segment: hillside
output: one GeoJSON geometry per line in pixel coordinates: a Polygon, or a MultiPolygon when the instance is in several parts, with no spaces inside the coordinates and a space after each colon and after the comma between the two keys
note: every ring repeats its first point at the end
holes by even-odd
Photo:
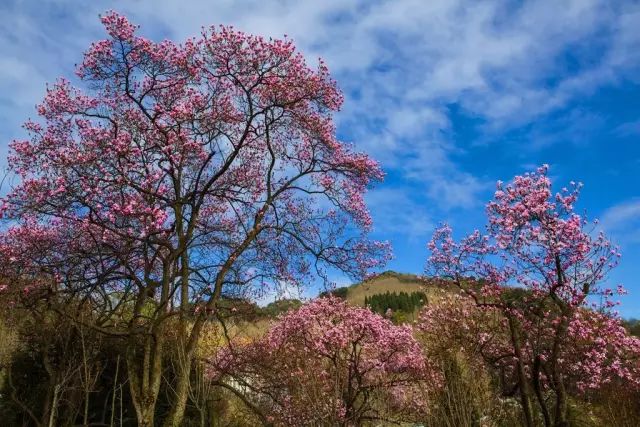
{"type": "Polygon", "coordinates": [[[395,293],[404,292],[408,293],[417,292],[425,292],[426,288],[425,283],[422,279],[415,275],[398,273],[391,271],[387,271],[368,280],[351,286],[348,289],[346,299],[351,304],[360,306],[364,305],[365,297],[369,297],[376,294],[381,294],[387,292],[395,293]]]}
{"type": "Polygon", "coordinates": [[[430,301],[442,294],[442,287],[432,281],[427,280],[415,274],[400,273],[392,271],[386,271],[366,281],[346,287],[336,289],[332,293],[346,299],[349,303],[354,305],[363,306],[365,297],[369,297],[379,294],[383,294],[387,292],[396,293],[404,292],[410,294],[414,292],[421,292],[426,294],[430,301]]]}

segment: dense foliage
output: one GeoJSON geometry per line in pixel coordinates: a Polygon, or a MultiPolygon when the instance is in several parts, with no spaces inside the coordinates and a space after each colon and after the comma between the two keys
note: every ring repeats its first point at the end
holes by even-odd
{"type": "Polygon", "coordinates": [[[423,292],[413,292],[409,293],[402,291],[398,293],[388,291],[382,294],[376,294],[365,297],[364,305],[375,312],[383,315],[389,312],[398,312],[411,313],[425,305],[427,302],[427,295],[423,292]]]}
{"type": "MultiPolygon", "coordinates": [[[[466,298],[457,303],[443,304],[426,311],[421,329],[438,336],[446,335],[449,329],[451,336],[475,343],[487,361],[499,368],[519,393],[527,426],[537,424],[531,401],[536,400],[544,425],[567,426],[570,396],[599,388],[617,378],[634,387],[640,385],[640,340],[629,335],[616,315],[608,309],[616,304],[609,299],[615,290],[600,287],[607,272],[614,267],[620,254],[601,232],[594,236],[588,229],[588,221],[574,211],[580,185],[572,183],[570,188],[554,194],[544,165],[534,173],[515,177],[512,183],[505,185],[499,182],[494,200],[487,205],[488,224],[486,234],[476,231],[458,242],[454,241],[451,229],[446,225],[437,230],[429,246],[432,253],[428,264],[434,272],[458,287],[466,298]],[[591,295],[603,296],[604,302],[600,307],[589,301],[591,295]],[[511,290],[513,283],[525,290],[517,295],[511,290]],[[458,323],[450,324],[451,319],[456,319],[458,323]]],[[[619,285],[616,292],[623,295],[624,291],[619,285]]]]}
{"type": "Polygon", "coordinates": [[[264,337],[245,345],[231,343],[211,360],[211,375],[218,380],[239,384],[245,391],[245,400],[251,396],[262,418],[281,426],[302,425],[322,425],[341,426],[360,425],[368,421],[385,421],[418,419],[427,410],[426,401],[430,391],[438,387],[439,379],[437,374],[424,358],[409,326],[395,326],[389,321],[365,308],[352,307],[340,299],[329,297],[318,299],[286,315],[270,328],[264,337]]]}
{"type": "Polygon", "coordinates": [[[347,287],[338,287],[333,289],[326,291],[321,292],[319,296],[324,297],[331,296],[343,299],[346,299],[349,292],[349,288],[347,287]]]}

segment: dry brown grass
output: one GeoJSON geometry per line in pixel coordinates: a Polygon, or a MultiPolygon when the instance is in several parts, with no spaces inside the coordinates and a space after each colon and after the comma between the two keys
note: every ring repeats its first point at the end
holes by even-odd
{"type": "Polygon", "coordinates": [[[365,297],[369,297],[376,294],[382,294],[386,292],[397,293],[404,292],[408,293],[417,292],[422,292],[426,294],[429,301],[440,298],[443,292],[441,288],[426,282],[414,275],[391,272],[386,272],[374,278],[350,287],[347,296],[347,300],[350,304],[363,306],[365,297]]]}
{"type": "MultiPolygon", "coordinates": [[[[236,343],[250,342],[264,335],[270,327],[271,321],[267,319],[261,319],[250,322],[246,321],[233,322],[227,324],[227,332],[228,338],[236,343]]],[[[205,328],[199,341],[199,346],[198,353],[200,357],[209,357],[216,353],[216,351],[225,346],[227,342],[223,329],[219,323],[215,322],[211,322],[205,328]]]]}
{"type": "Polygon", "coordinates": [[[18,347],[19,342],[18,339],[17,331],[9,326],[0,318],[0,389],[4,388],[4,381],[6,368],[10,366],[12,356],[18,347]]]}

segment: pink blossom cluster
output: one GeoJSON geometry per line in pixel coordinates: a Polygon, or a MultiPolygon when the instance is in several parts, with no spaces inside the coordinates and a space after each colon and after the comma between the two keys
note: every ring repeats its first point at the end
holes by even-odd
{"type": "Polygon", "coordinates": [[[640,338],[630,335],[619,319],[599,312],[583,309],[575,314],[569,326],[569,337],[570,343],[562,361],[566,371],[571,377],[576,388],[581,392],[598,389],[603,385],[612,382],[617,383],[621,382],[632,387],[640,387],[640,338]]]}
{"type": "Polygon", "coordinates": [[[547,175],[547,167],[543,166],[535,172],[515,177],[512,183],[505,185],[499,182],[493,201],[486,206],[489,222],[486,235],[477,230],[459,242],[454,241],[451,228],[446,225],[437,230],[428,246],[431,252],[428,265],[437,275],[458,280],[464,277],[481,278],[485,287],[466,290],[478,297],[492,299],[499,295],[506,286],[515,284],[530,289],[536,299],[551,295],[574,307],[579,307],[585,303],[589,295],[607,293],[607,289],[601,289],[599,283],[605,278],[608,271],[615,266],[620,255],[619,250],[601,233],[594,236],[589,230],[587,220],[574,212],[574,204],[577,199],[580,185],[574,183],[571,190],[564,189],[554,195],[551,190],[551,183],[547,175]]]}
{"type": "MultiPolygon", "coordinates": [[[[431,272],[460,289],[462,301],[426,308],[421,318],[421,329],[431,334],[442,336],[478,351],[490,365],[508,373],[520,386],[538,390],[537,397],[543,407],[547,405],[541,394],[549,388],[555,393],[557,406],[564,405],[566,389],[581,393],[617,379],[636,386],[640,380],[640,355],[637,338],[630,337],[615,313],[608,310],[616,304],[609,299],[615,291],[601,286],[608,271],[616,265],[621,253],[602,233],[596,233],[585,218],[575,213],[574,205],[581,185],[571,182],[571,188],[553,194],[545,165],[535,172],[517,176],[508,184],[499,183],[493,200],[487,205],[488,223],[486,234],[477,230],[459,241],[454,241],[452,229],[445,225],[437,230],[428,246],[431,251],[428,267],[431,272]],[[591,296],[599,296],[603,302],[598,306],[591,296]],[[487,315],[497,319],[488,322],[487,315]]],[[[619,285],[615,293],[624,294],[624,289],[619,285]]]]}
{"type": "MultiPolygon", "coordinates": [[[[598,389],[607,383],[621,383],[637,388],[640,384],[640,339],[630,335],[619,319],[606,314],[586,309],[579,309],[572,318],[558,358],[559,365],[569,388],[579,394],[598,389]]],[[[508,322],[501,310],[495,307],[479,306],[468,295],[447,295],[437,303],[427,306],[421,311],[417,326],[432,353],[460,352],[467,355],[471,363],[489,362],[491,368],[499,371],[511,383],[516,371],[517,357],[512,346],[508,322]]],[[[558,320],[549,321],[544,328],[531,324],[523,318],[524,326],[522,332],[522,352],[525,371],[531,382],[537,357],[542,370],[539,380],[545,389],[550,385],[549,371],[544,371],[543,367],[553,356],[554,329],[558,320]]]]}
{"type": "Polygon", "coordinates": [[[233,380],[246,386],[264,400],[263,410],[278,425],[307,425],[319,422],[334,425],[356,425],[365,420],[393,418],[393,413],[378,413],[377,409],[389,404],[388,410],[400,413],[413,412],[414,417],[426,410],[425,401],[427,391],[436,389],[441,380],[425,358],[409,326],[395,326],[388,320],[365,308],[353,307],[338,298],[319,298],[283,316],[274,324],[265,337],[246,345],[232,345],[218,353],[211,361],[210,375],[222,381],[233,380]]]}
{"type": "MultiPolygon", "coordinates": [[[[244,270],[259,271],[250,281],[253,286],[284,281],[300,284],[332,267],[358,277],[389,259],[389,246],[366,238],[372,222],[363,198],[370,184],[384,177],[378,163],[337,139],[332,114],[340,109],[343,97],[322,61],[312,69],[290,40],[265,39],[222,26],[203,29],[201,36],[180,44],[165,40],[158,43],[138,35],[139,28],[117,13],[111,11],[101,18],[109,38],[92,44],[76,72],[86,88],[76,88],[63,78],[50,87],[37,110],[40,120],[24,124],[30,138],[12,142],[9,166],[22,179],[0,203],[0,215],[11,222],[30,221],[44,227],[58,219],[74,230],[78,241],[94,241],[90,247],[121,264],[117,270],[127,270],[126,283],[143,279],[155,285],[187,244],[198,297],[207,293],[217,273],[236,275],[223,282],[236,283],[244,270]],[[130,268],[145,265],[146,272],[130,268]]],[[[92,257],[82,252],[65,254],[71,258],[92,257]]]]}

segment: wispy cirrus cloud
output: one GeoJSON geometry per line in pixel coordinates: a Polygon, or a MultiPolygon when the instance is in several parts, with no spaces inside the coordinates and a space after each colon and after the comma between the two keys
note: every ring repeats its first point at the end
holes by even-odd
{"type": "Polygon", "coordinates": [[[622,137],[636,137],[640,136],[640,120],[634,120],[629,122],[626,122],[616,127],[613,131],[615,135],[622,137]]]}
{"type": "Polygon", "coordinates": [[[5,0],[0,3],[0,149],[0,166],[4,165],[8,141],[25,135],[19,125],[34,113],[34,107],[44,95],[45,85],[60,76],[70,77],[89,43],[104,36],[97,15],[113,8],[128,15],[148,38],[182,40],[198,33],[203,25],[226,24],[254,34],[280,38],[286,33],[312,63],[323,56],[346,96],[345,109],[336,116],[340,137],[379,160],[389,175],[386,182],[366,196],[373,213],[375,236],[392,240],[400,256],[392,267],[407,271],[420,271],[426,254],[424,244],[434,224],[446,219],[461,231],[482,225],[481,205],[489,198],[493,182],[536,167],[540,163],[551,163],[560,183],[572,179],[588,181],[585,193],[589,211],[603,211],[601,225],[615,240],[631,248],[622,260],[620,279],[630,284],[640,273],[631,253],[640,243],[640,201],[636,183],[640,155],[636,142],[640,134],[639,118],[629,106],[637,99],[640,83],[640,4],[632,0],[545,0],[514,2],[507,0],[466,1],[460,0],[339,0],[310,1],[288,0],[158,0],[73,2],[69,0],[5,0]],[[614,89],[630,92],[630,101],[620,107],[619,97],[608,98],[601,93],[614,89]],[[595,99],[605,106],[598,111],[587,104],[595,99]],[[594,147],[595,134],[607,140],[594,147]]]}
{"type": "Polygon", "coordinates": [[[409,238],[421,242],[425,240],[427,236],[434,228],[430,217],[431,213],[424,204],[418,203],[408,196],[408,192],[393,188],[380,188],[369,192],[366,197],[367,205],[376,207],[373,211],[374,226],[373,231],[381,235],[399,235],[403,238],[409,238]]]}
{"type": "Polygon", "coordinates": [[[600,222],[602,229],[613,236],[614,239],[624,245],[640,244],[640,199],[633,199],[622,202],[611,207],[604,211],[601,217],[600,222]]]}
{"type": "Polygon", "coordinates": [[[463,167],[467,145],[452,133],[448,105],[460,105],[464,113],[480,119],[489,135],[527,124],[548,113],[565,107],[570,101],[624,78],[632,78],[640,63],[640,8],[633,2],[609,2],[604,0],[540,1],[519,4],[503,1],[472,2],[441,0],[426,2],[420,0],[340,1],[307,2],[289,1],[195,1],[187,3],[164,0],[149,2],[99,2],[7,1],[0,8],[6,18],[0,26],[0,45],[4,54],[0,74],[1,108],[6,121],[0,130],[3,140],[19,134],[17,124],[28,115],[44,90],[44,83],[61,74],[69,74],[87,42],[100,34],[97,14],[112,7],[129,14],[133,20],[144,25],[142,32],[154,38],[168,37],[182,39],[198,32],[201,26],[218,23],[231,24],[246,31],[276,37],[289,34],[310,59],[324,56],[348,96],[344,111],[339,117],[342,135],[382,160],[384,167],[398,171],[403,179],[422,184],[423,192],[444,209],[472,206],[487,183],[463,167]]]}

